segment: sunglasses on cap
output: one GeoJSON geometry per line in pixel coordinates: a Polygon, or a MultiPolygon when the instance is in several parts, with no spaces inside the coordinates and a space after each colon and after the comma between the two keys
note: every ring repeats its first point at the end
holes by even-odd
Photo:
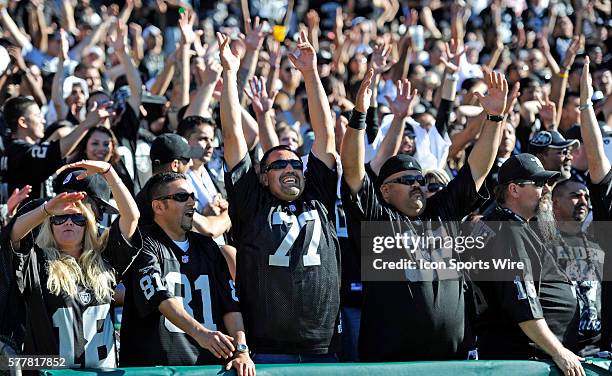
{"type": "Polygon", "coordinates": [[[62,215],[54,216],[50,217],[50,220],[51,224],[56,225],[61,225],[65,223],[68,219],[70,219],[72,223],[80,227],[81,227],[85,226],[86,220],[86,218],[81,214],[65,214],[67,215],[62,215]]]}
{"type": "Polygon", "coordinates": [[[427,191],[430,192],[437,192],[441,190],[446,187],[446,184],[440,183],[430,183],[428,184],[427,185],[427,191]]]}
{"type": "Polygon", "coordinates": [[[426,182],[425,178],[421,175],[407,175],[400,177],[385,183],[383,184],[394,183],[411,186],[416,182],[421,186],[425,186],[426,182]]]}
{"type": "Polygon", "coordinates": [[[266,172],[272,170],[281,170],[285,169],[288,165],[291,165],[293,169],[298,170],[303,170],[303,164],[301,160],[293,159],[291,160],[276,160],[267,165],[265,169],[266,172]]]}
{"type": "Polygon", "coordinates": [[[169,200],[167,199],[173,200],[179,202],[185,202],[190,198],[196,201],[195,193],[193,192],[181,192],[173,194],[164,196],[157,197],[152,200],[169,200]]]}

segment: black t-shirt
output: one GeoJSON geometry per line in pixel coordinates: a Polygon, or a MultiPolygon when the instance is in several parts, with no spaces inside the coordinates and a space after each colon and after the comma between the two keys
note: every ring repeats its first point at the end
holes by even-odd
{"type": "Polygon", "coordinates": [[[485,251],[490,264],[495,259],[524,262],[524,269],[508,268],[501,270],[492,268],[487,271],[480,271],[480,275],[473,285],[474,295],[479,316],[476,327],[478,338],[479,356],[484,359],[528,359],[532,357],[546,357],[545,353],[539,350],[522,331],[518,324],[522,322],[539,319],[545,319],[550,329],[565,346],[573,350],[577,347],[578,317],[577,302],[572,283],[565,273],[561,271],[551,253],[545,250],[540,239],[522,218],[508,210],[497,206],[491,213],[483,217],[483,233],[487,239],[485,251]],[[494,277],[488,278],[492,273],[496,273],[494,277]]]}
{"type": "MultiPolygon", "coordinates": [[[[404,282],[363,282],[363,301],[359,343],[359,356],[362,361],[397,361],[465,359],[471,338],[466,324],[462,276],[455,274],[452,278],[434,281],[412,280],[404,282]]],[[[343,181],[342,197],[347,216],[352,216],[358,221],[386,221],[392,225],[413,228],[426,226],[435,230],[457,235],[459,229],[457,224],[450,221],[459,221],[484,199],[477,191],[471,173],[470,167],[466,164],[446,187],[427,200],[424,212],[417,218],[408,218],[381,200],[370,177],[366,174],[360,191],[354,197],[343,181]]]]}
{"type": "MultiPolygon", "coordinates": [[[[20,250],[14,250],[13,262],[17,283],[24,300],[27,314],[26,321],[26,332],[24,344],[24,354],[35,355],[57,355],[66,359],[66,366],[73,368],[84,368],[117,367],[114,331],[111,310],[111,297],[102,301],[97,300],[93,291],[81,284],[77,285],[78,291],[75,297],[70,296],[63,292],[58,296],[51,293],[47,287],[49,259],[53,259],[53,250],[42,249],[33,243],[32,235],[28,235],[20,241],[20,250]]],[[[138,253],[141,241],[139,231],[132,237],[131,244],[122,236],[116,219],[110,230],[107,244],[102,254],[105,260],[117,273],[121,273],[129,264],[133,256],[138,253]]],[[[11,223],[4,233],[3,249],[11,251],[10,236],[11,223]]]]}
{"type": "Polygon", "coordinates": [[[230,312],[239,312],[238,301],[225,259],[214,241],[210,238],[191,231],[186,233],[190,248],[184,253],[166,234],[156,223],[143,228],[143,248],[126,274],[123,279],[126,289],[121,332],[121,350],[120,354],[121,366],[194,365],[219,364],[219,360],[207,350],[200,347],[194,339],[173,324],[159,312],[158,306],[166,299],[175,298],[180,300],[187,312],[207,329],[224,331],[223,316],[230,312]]]}
{"type": "MultiPolygon", "coordinates": [[[[602,322],[600,347],[602,351],[606,350],[608,351],[612,350],[612,284],[608,281],[612,281],[612,263],[607,256],[604,263],[602,287],[602,307],[601,316],[602,322]]],[[[591,196],[592,212],[594,221],[612,221],[612,168],[602,180],[599,184],[593,184],[588,178],[588,186],[591,196]]],[[[612,237],[604,231],[600,231],[595,234],[598,243],[607,255],[612,249],[612,237]]],[[[596,227],[602,227],[601,224],[596,227]]]]}
{"type": "Polygon", "coordinates": [[[154,214],[151,205],[151,200],[149,192],[150,185],[149,184],[150,179],[136,195],[135,200],[140,213],[139,221],[139,225],[142,226],[150,225],[154,222],[153,220],[154,214]]]}
{"type": "Polygon", "coordinates": [[[255,352],[264,353],[323,354],[336,350],[330,348],[335,331],[339,312],[340,260],[338,240],[335,229],[335,212],[337,173],[329,168],[311,153],[308,160],[304,190],[298,201],[288,202],[279,200],[260,184],[248,154],[227,174],[225,179],[229,203],[229,210],[237,251],[237,285],[249,343],[255,352]]]}
{"type": "Polygon", "coordinates": [[[578,332],[578,356],[595,356],[599,350],[599,343],[601,336],[601,286],[603,269],[604,253],[600,246],[589,238],[587,234],[581,232],[577,234],[570,234],[562,233],[562,238],[556,240],[545,247],[550,251],[562,270],[572,281],[578,298],[580,317],[578,332]]]}
{"type": "Polygon", "coordinates": [[[45,142],[41,142],[34,144],[30,144],[23,140],[18,139],[14,139],[8,146],[3,157],[0,166],[4,175],[3,181],[8,183],[8,192],[13,192],[15,188],[21,188],[28,184],[32,186],[32,191],[29,196],[31,199],[42,198],[47,196],[45,181],[59,169],[64,163],[61,153],[59,141],[45,142]]]}

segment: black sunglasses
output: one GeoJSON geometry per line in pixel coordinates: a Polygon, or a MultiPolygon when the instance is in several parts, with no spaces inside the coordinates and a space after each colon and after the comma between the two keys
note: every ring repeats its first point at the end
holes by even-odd
{"type": "Polygon", "coordinates": [[[446,187],[446,184],[440,183],[430,183],[428,184],[427,185],[427,191],[430,192],[437,192],[441,190],[446,187]]]}
{"type": "Polygon", "coordinates": [[[298,170],[303,170],[303,164],[301,160],[291,159],[293,160],[276,160],[270,163],[266,168],[266,172],[270,170],[281,170],[285,169],[288,165],[291,165],[293,169],[298,170]]]}
{"type": "Polygon", "coordinates": [[[193,192],[181,192],[170,195],[162,196],[152,199],[155,200],[166,200],[170,199],[179,202],[185,202],[190,198],[196,201],[195,193],[193,192]]]}
{"type": "Polygon", "coordinates": [[[514,183],[518,184],[516,185],[522,186],[529,185],[533,185],[536,187],[540,188],[545,187],[543,186],[547,184],[547,181],[519,181],[514,183]]]}
{"type": "Polygon", "coordinates": [[[81,214],[65,214],[67,215],[62,215],[54,216],[50,217],[50,222],[54,225],[61,225],[67,221],[69,219],[70,219],[72,223],[80,227],[81,227],[85,226],[86,220],[86,218],[81,214]]]}
{"type": "Polygon", "coordinates": [[[414,184],[416,181],[421,186],[425,186],[426,182],[425,178],[421,175],[406,175],[387,182],[385,183],[395,183],[409,186],[414,184]]]}

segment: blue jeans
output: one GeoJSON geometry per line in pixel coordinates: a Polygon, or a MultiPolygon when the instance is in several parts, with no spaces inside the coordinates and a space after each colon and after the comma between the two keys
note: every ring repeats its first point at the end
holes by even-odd
{"type": "Polygon", "coordinates": [[[257,364],[282,364],[305,363],[335,363],[339,361],[335,354],[267,354],[253,353],[252,358],[253,362],[257,364]]]}
{"type": "Polygon", "coordinates": [[[340,355],[341,361],[346,362],[358,362],[358,343],[360,326],[361,312],[361,308],[349,307],[341,307],[342,327],[342,352],[340,355]]]}

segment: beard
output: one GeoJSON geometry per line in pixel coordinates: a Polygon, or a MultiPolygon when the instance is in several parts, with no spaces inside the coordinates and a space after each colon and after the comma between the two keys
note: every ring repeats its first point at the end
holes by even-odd
{"type": "Polygon", "coordinates": [[[558,234],[554,216],[552,206],[552,195],[550,192],[542,196],[538,202],[538,206],[536,209],[536,226],[539,233],[544,243],[549,242],[557,238],[558,234]]]}

